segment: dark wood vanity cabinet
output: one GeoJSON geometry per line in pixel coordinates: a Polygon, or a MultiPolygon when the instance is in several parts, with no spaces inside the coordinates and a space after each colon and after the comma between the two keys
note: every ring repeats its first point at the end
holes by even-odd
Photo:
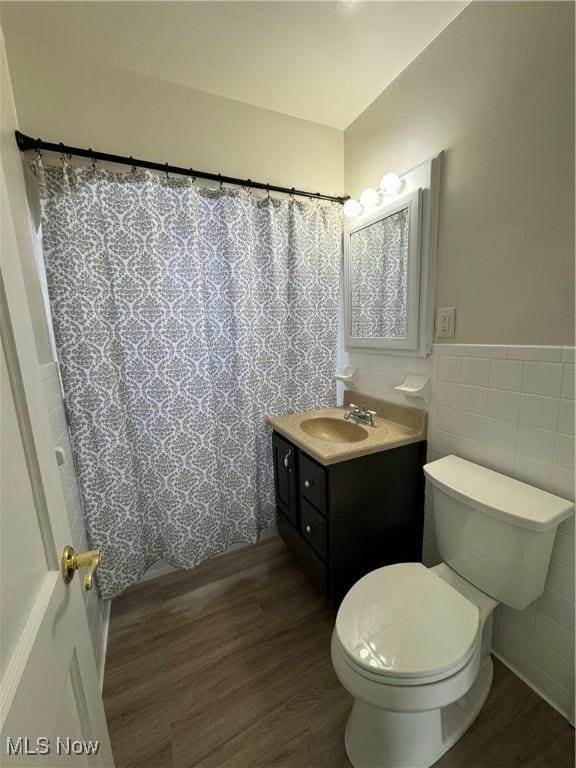
{"type": "Polygon", "coordinates": [[[424,488],[423,466],[427,444],[423,441],[324,466],[275,431],[272,436],[273,448],[278,530],[285,542],[324,595],[337,607],[348,590],[359,578],[376,568],[395,563],[421,561],[422,551],[424,488]]]}

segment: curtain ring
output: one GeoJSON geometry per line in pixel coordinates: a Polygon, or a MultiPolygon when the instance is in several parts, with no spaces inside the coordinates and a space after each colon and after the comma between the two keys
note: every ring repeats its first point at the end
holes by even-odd
{"type": "Polygon", "coordinates": [[[41,146],[41,140],[38,138],[36,141],[36,151],[37,159],[41,160],[42,156],[41,146]]]}
{"type": "Polygon", "coordinates": [[[131,171],[134,175],[136,172],[136,165],[135,165],[133,156],[130,156],[131,166],[131,171]]]}
{"type": "Polygon", "coordinates": [[[89,148],[90,158],[91,156],[92,169],[95,173],[96,170],[96,159],[94,155],[94,150],[93,152],[92,148],[89,148]]]}
{"type": "Polygon", "coordinates": [[[63,165],[64,166],[66,166],[67,159],[66,156],[64,143],[60,142],[59,145],[61,149],[60,154],[60,158],[63,165]]]}
{"type": "Polygon", "coordinates": [[[170,179],[168,169],[168,162],[166,162],[165,164],[165,168],[166,180],[168,181],[170,179]]]}
{"type": "Polygon", "coordinates": [[[224,189],[223,188],[223,182],[221,177],[221,173],[218,173],[219,187],[220,190],[224,189]]]}
{"type": "Polygon", "coordinates": [[[271,198],[270,189],[270,185],[269,183],[265,186],[267,186],[267,199],[269,202],[271,198]]]}
{"type": "Polygon", "coordinates": [[[294,201],[295,192],[295,188],[293,187],[292,187],[289,194],[291,200],[294,201]]]}
{"type": "Polygon", "coordinates": [[[196,182],[196,176],[193,168],[190,168],[190,172],[191,180],[192,185],[195,186],[196,182]]]}

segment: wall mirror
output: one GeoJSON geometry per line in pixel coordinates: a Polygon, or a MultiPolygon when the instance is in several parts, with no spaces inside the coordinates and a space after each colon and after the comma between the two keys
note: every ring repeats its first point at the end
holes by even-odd
{"type": "Polygon", "coordinates": [[[419,346],[419,321],[421,274],[421,210],[422,190],[418,188],[371,213],[346,228],[344,244],[344,274],[346,342],[349,347],[411,351],[415,352],[419,346]]]}

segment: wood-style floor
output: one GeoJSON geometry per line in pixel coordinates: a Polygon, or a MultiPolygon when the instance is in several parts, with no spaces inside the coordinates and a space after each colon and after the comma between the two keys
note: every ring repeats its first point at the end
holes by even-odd
{"type": "MultiPolygon", "coordinates": [[[[104,688],[104,699],[117,768],[351,768],[344,750],[343,732],[351,701],[332,671],[329,648],[334,616],[279,539],[275,539],[213,559],[192,571],[171,574],[137,586],[113,602],[104,688]]],[[[574,731],[562,717],[500,663],[496,662],[493,688],[483,711],[465,736],[437,764],[437,768],[572,768],[574,764],[574,731]]]]}

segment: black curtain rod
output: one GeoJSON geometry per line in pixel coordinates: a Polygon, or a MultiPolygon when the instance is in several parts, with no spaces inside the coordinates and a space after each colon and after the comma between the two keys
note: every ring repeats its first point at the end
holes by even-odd
{"type": "Polygon", "coordinates": [[[69,146],[62,143],[54,143],[30,137],[19,131],[15,131],[16,141],[21,152],[32,150],[39,152],[43,150],[57,152],[64,155],[81,157],[135,167],[164,172],[168,174],[184,175],[189,177],[205,179],[217,182],[258,189],[268,192],[276,192],[334,202],[342,204],[347,200],[349,196],[333,196],[280,186],[201,171],[144,160],[69,146]]]}

